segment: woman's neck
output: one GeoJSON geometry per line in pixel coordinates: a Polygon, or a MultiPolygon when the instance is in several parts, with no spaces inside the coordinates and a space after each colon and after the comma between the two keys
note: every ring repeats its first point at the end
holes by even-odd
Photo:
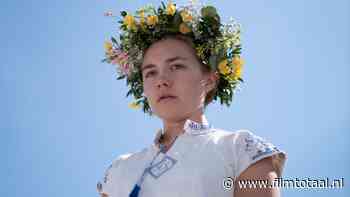
{"type": "Polygon", "coordinates": [[[189,117],[179,120],[173,121],[175,120],[164,120],[163,118],[163,135],[161,143],[167,145],[172,143],[172,142],[175,138],[176,137],[184,133],[184,125],[187,119],[188,120],[189,119],[198,123],[202,123],[207,122],[207,120],[203,112],[201,110],[197,113],[196,113],[189,117]]]}

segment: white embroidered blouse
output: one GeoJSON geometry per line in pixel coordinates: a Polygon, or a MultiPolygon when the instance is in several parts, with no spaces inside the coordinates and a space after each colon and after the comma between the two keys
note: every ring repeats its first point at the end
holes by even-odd
{"type": "Polygon", "coordinates": [[[188,119],[185,123],[184,128],[184,133],[180,135],[169,150],[165,153],[159,152],[159,147],[157,143],[161,133],[161,129],[157,134],[153,144],[139,152],[131,154],[122,155],[115,159],[105,172],[105,176],[103,181],[98,183],[97,186],[100,195],[104,197],[128,197],[136,183],[140,183],[140,177],[143,177],[140,185],[141,189],[139,193],[139,197],[181,197],[185,196],[196,197],[233,197],[233,188],[230,190],[224,189],[223,182],[227,177],[236,178],[246,169],[254,163],[264,158],[272,156],[273,160],[273,165],[277,172],[278,176],[281,176],[286,158],[286,153],[247,130],[240,130],[232,132],[214,128],[207,123],[201,124],[188,119]]]}

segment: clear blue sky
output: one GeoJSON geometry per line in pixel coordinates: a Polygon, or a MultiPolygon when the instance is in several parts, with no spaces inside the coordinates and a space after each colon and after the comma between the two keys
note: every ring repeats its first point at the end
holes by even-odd
{"type": "MultiPolygon", "coordinates": [[[[116,32],[117,23],[103,16],[104,11],[111,10],[118,12],[124,9],[132,11],[148,2],[158,5],[157,1],[44,1],[34,1],[4,0],[0,7],[1,24],[0,105],[0,144],[1,152],[0,175],[0,197],[48,197],[77,196],[96,197],[96,182],[102,178],[105,169],[113,159],[120,154],[137,151],[150,144],[156,129],[162,125],[158,118],[145,116],[142,112],[129,109],[127,105],[131,98],[125,99],[126,89],[124,81],[116,81],[113,66],[99,62],[103,57],[103,42],[116,32]]],[[[246,128],[272,142],[289,154],[284,173],[285,178],[345,178],[345,189],[283,189],[283,195],[292,197],[313,196],[327,197],[350,196],[349,186],[350,176],[349,140],[350,136],[350,1],[344,0],[331,1],[311,0],[277,1],[227,1],[211,1],[222,14],[224,19],[234,16],[243,26],[243,55],[246,61],[244,73],[245,84],[230,108],[222,107],[217,104],[210,105],[206,113],[209,120],[216,127],[231,130],[246,128]]]]}

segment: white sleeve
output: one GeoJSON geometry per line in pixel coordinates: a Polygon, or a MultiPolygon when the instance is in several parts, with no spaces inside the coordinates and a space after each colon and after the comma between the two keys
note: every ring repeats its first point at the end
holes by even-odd
{"type": "Polygon", "coordinates": [[[112,178],[112,168],[115,167],[115,162],[113,162],[105,171],[103,180],[98,182],[97,185],[97,190],[101,197],[112,197],[113,190],[112,185],[113,185],[112,178]]]}
{"type": "Polygon", "coordinates": [[[123,154],[125,155],[121,155],[116,159],[112,162],[112,163],[105,171],[103,180],[98,182],[97,185],[97,190],[101,197],[115,197],[117,190],[116,185],[117,187],[120,183],[118,185],[118,177],[120,177],[120,168],[121,162],[131,155],[132,154],[123,154]]]}
{"type": "Polygon", "coordinates": [[[251,165],[262,159],[269,157],[272,157],[273,161],[273,166],[277,173],[278,177],[281,177],[283,170],[284,164],[286,160],[287,156],[285,152],[278,149],[277,147],[260,137],[255,135],[247,130],[242,130],[238,131],[236,136],[235,134],[234,143],[235,154],[236,156],[234,173],[235,171],[235,177],[237,177],[246,169],[251,165]]]}

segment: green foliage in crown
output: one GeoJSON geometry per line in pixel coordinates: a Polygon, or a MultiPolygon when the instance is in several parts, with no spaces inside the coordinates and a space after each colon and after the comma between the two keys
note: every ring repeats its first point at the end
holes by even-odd
{"type": "MultiPolygon", "coordinates": [[[[194,44],[197,55],[202,62],[204,66],[208,66],[212,71],[217,71],[219,78],[217,89],[213,99],[216,100],[220,99],[220,103],[228,106],[231,104],[235,91],[243,80],[241,77],[242,71],[243,61],[241,57],[240,26],[233,19],[227,24],[222,23],[215,7],[211,6],[199,6],[193,3],[186,6],[178,7],[170,1],[166,5],[163,1],[157,9],[150,5],[137,10],[135,14],[131,14],[125,11],[121,11],[121,18],[118,22],[120,25],[119,39],[112,37],[110,41],[105,42],[105,58],[103,61],[117,66],[118,80],[125,79],[129,90],[126,96],[133,95],[135,101],[128,106],[134,108],[142,108],[144,112],[151,114],[150,107],[146,97],[143,96],[142,74],[140,68],[142,64],[144,52],[151,44],[169,35],[183,35],[190,38],[194,44]]],[[[114,17],[110,11],[104,15],[114,17]]]]}

